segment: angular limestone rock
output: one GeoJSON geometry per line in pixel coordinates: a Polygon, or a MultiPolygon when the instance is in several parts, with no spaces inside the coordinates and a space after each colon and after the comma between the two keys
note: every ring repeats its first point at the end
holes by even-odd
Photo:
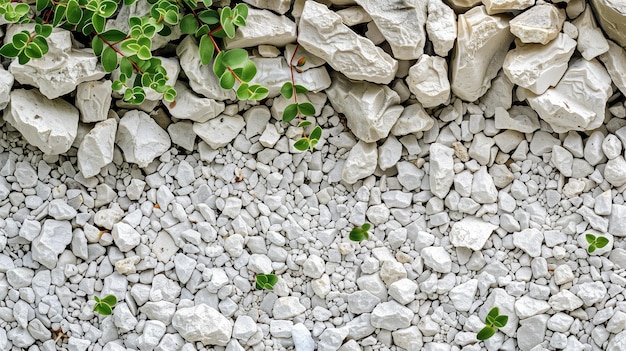
{"type": "Polygon", "coordinates": [[[43,223],[40,234],[34,239],[31,246],[32,254],[32,259],[40,263],[49,269],[53,269],[57,263],[59,254],[63,252],[70,243],[72,239],[72,227],[70,221],[59,221],[51,219],[46,219],[43,223]]]}
{"type": "Polygon", "coordinates": [[[350,129],[359,139],[365,142],[373,142],[386,137],[402,113],[403,107],[399,105],[400,99],[397,93],[388,87],[365,82],[354,82],[335,72],[333,76],[333,84],[326,91],[329,100],[336,111],[345,115],[350,129]]]}
{"type": "Polygon", "coordinates": [[[453,167],[454,163],[453,156],[455,151],[451,148],[439,143],[434,143],[430,145],[430,162],[429,179],[431,191],[434,195],[442,199],[447,195],[454,180],[454,171],[453,167]]]}
{"type": "Polygon", "coordinates": [[[531,133],[540,128],[539,118],[536,112],[527,106],[514,106],[508,111],[500,107],[496,107],[495,112],[495,125],[497,129],[508,130],[516,130],[525,133],[531,133]]]}
{"type": "Polygon", "coordinates": [[[609,40],[608,42],[609,46],[609,50],[605,53],[599,56],[599,58],[604,64],[613,82],[624,95],[626,95],[626,50],[609,40]]]}
{"type": "Polygon", "coordinates": [[[431,117],[428,114],[420,104],[413,104],[404,108],[404,110],[391,130],[391,135],[400,136],[418,132],[430,130],[434,126],[435,120],[431,117]]]}
{"type": "Polygon", "coordinates": [[[455,223],[452,227],[449,235],[451,244],[457,247],[462,247],[471,249],[475,251],[479,251],[481,250],[493,231],[499,227],[475,217],[466,217],[460,221],[455,223]]]}
{"type": "Polygon", "coordinates": [[[407,84],[410,90],[416,97],[419,102],[426,108],[433,107],[446,103],[449,99],[450,95],[450,84],[448,78],[448,72],[446,60],[442,57],[422,55],[415,65],[409,69],[409,75],[407,79],[407,84]]]}
{"type": "Polygon", "coordinates": [[[335,12],[341,17],[344,24],[348,26],[353,26],[358,24],[370,22],[372,19],[366,11],[362,7],[358,6],[352,6],[354,7],[349,7],[335,12]]]}
{"type": "Polygon", "coordinates": [[[136,163],[142,168],[147,167],[149,163],[169,149],[171,145],[171,141],[167,132],[160,127],[149,115],[144,112],[136,110],[128,111],[120,120],[115,142],[123,152],[126,161],[130,163],[136,163]]]}
{"type": "MultiPolygon", "coordinates": [[[[280,89],[285,82],[291,80],[291,74],[288,62],[281,56],[276,58],[253,58],[252,61],[256,64],[257,70],[257,74],[252,82],[266,86],[269,90],[268,97],[274,97],[280,95],[280,89]]],[[[296,84],[305,86],[309,91],[316,92],[324,90],[330,86],[331,80],[328,72],[325,67],[315,67],[294,75],[296,84]]]]}
{"type": "Polygon", "coordinates": [[[77,89],[75,102],[80,112],[80,118],[83,123],[89,123],[102,121],[106,120],[111,105],[112,97],[112,82],[108,80],[100,81],[84,82],[78,85],[77,89]]]}
{"type": "Polygon", "coordinates": [[[180,66],[189,80],[189,85],[193,91],[208,98],[219,100],[234,100],[236,96],[234,90],[230,89],[222,89],[219,84],[219,80],[212,70],[212,63],[206,66],[201,64],[198,45],[193,36],[186,36],[177,47],[176,52],[180,61],[180,66]]]}
{"type": "Polygon", "coordinates": [[[36,90],[15,89],[10,93],[11,101],[4,111],[4,119],[21,133],[30,144],[36,146],[47,155],[58,155],[67,152],[70,148],[77,134],[79,115],[78,109],[62,99],[49,100],[36,90]]]}
{"type": "Polygon", "coordinates": [[[204,303],[191,307],[181,308],[177,310],[172,319],[172,325],[187,342],[194,342],[198,341],[205,345],[213,345],[226,346],[231,339],[233,326],[233,322],[225,317],[215,309],[204,303]]]}
{"type": "MultiPolygon", "coordinates": [[[[41,58],[32,60],[24,65],[19,64],[18,60],[14,60],[9,67],[9,71],[20,84],[28,84],[36,87],[49,99],[54,99],[71,92],[82,82],[98,80],[104,77],[105,73],[99,63],[99,58],[95,56],[91,49],[73,49],[70,31],[55,28],[47,40],[49,47],[48,53],[41,58]]],[[[5,36],[5,42],[9,42],[15,33],[24,30],[33,31],[33,25],[10,25],[5,36]]]]}
{"type": "Polygon", "coordinates": [[[623,47],[626,48],[626,2],[619,0],[590,0],[591,4],[602,29],[606,32],[609,38],[610,38],[623,47]]]}
{"type": "Polygon", "coordinates": [[[481,98],[481,102],[485,105],[484,113],[485,117],[493,117],[495,112],[495,108],[500,107],[507,109],[512,106],[513,90],[514,85],[508,78],[502,69],[493,81],[490,88],[485,95],[481,98]]]}
{"type": "Polygon", "coordinates": [[[503,64],[503,69],[510,81],[520,86],[530,90],[536,94],[543,94],[548,88],[557,84],[567,69],[569,60],[574,52],[576,47],[576,42],[565,34],[560,34],[557,39],[550,42],[546,45],[536,44],[521,45],[508,53],[503,64]]]}
{"type": "Polygon", "coordinates": [[[579,59],[572,64],[556,87],[548,89],[544,94],[538,96],[530,93],[527,99],[530,105],[539,115],[545,121],[549,123],[555,132],[562,133],[572,130],[592,130],[598,128],[604,121],[606,103],[612,92],[610,77],[603,66],[595,59],[590,61],[579,59]]]}
{"type": "Polygon", "coordinates": [[[113,161],[114,145],[117,128],[117,121],[113,118],[97,123],[85,136],[78,149],[77,158],[79,168],[86,179],[96,175],[100,172],[101,168],[113,161]]]}
{"type": "Polygon", "coordinates": [[[237,27],[234,39],[225,38],[225,44],[227,49],[252,47],[263,44],[273,45],[281,47],[296,40],[296,24],[286,16],[279,16],[268,10],[259,10],[250,8],[248,12],[248,16],[246,20],[246,25],[237,27]]]}
{"type": "Polygon", "coordinates": [[[349,184],[353,184],[360,179],[365,178],[373,174],[376,169],[378,157],[376,143],[367,143],[360,140],[351,150],[344,164],[342,172],[342,180],[349,184]]]}
{"type": "Polygon", "coordinates": [[[446,3],[456,11],[458,12],[456,13],[464,12],[480,4],[482,0],[445,0],[446,3]]]}
{"type": "Polygon", "coordinates": [[[490,15],[507,12],[510,12],[519,10],[523,10],[532,6],[535,5],[535,0],[484,0],[482,1],[486,8],[487,13],[490,15]]]}
{"type": "Polygon", "coordinates": [[[244,0],[244,2],[249,4],[258,8],[268,9],[276,12],[280,14],[286,13],[289,9],[291,5],[291,0],[244,0]]]}
{"type": "Polygon", "coordinates": [[[426,32],[424,26],[426,22],[427,14],[427,2],[420,0],[381,0],[377,1],[365,0],[355,0],[370,16],[391,47],[395,58],[403,60],[417,59],[422,55],[426,38],[426,32]]]}
{"type": "Polygon", "coordinates": [[[546,44],[557,37],[563,26],[565,18],[564,13],[551,4],[542,4],[533,7],[519,15],[510,21],[510,29],[512,33],[524,43],[535,43],[546,44]]]}
{"type": "Polygon", "coordinates": [[[177,81],[174,87],[176,89],[177,93],[175,101],[171,103],[164,101],[164,104],[167,108],[173,117],[181,119],[188,119],[193,121],[202,123],[217,116],[224,111],[225,106],[223,102],[212,99],[199,97],[192,92],[184,83],[177,81]]]}
{"type": "Polygon", "coordinates": [[[445,58],[454,45],[455,40],[457,36],[457,25],[456,16],[453,10],[447,5],[440,0],[430,0],[428,3],[428,14],[426,26],[428,37],[433,44],[433,48],[436,54],[445,58]]]}
{"type": "Polygon", "coordinates": [[[7,105],[10,99],[10,94],[14,81],[13,76],[0,65],[0,110],[4,109],[7,105]]]}
{"type": "Polygon", "coordinates": [[[488,16],[483,5],[473,9],[459,16],[458,25],[458,38],[451,64],[452,75],[451,88],[454,94],[464,100],[471,102],[477,100],[489,89],[491,80],[496,76],[502,65],[509,46],[513,39],[513,35],[509,32],[508,18],[503,15],[488,16]]]}
{"type": "Polygon", "coordinates": [[[586,60],[590,60],[608,51],[609,49],[609,45],[602,32],[597,26],[590,7],[587,7],[583,14],[581,15],[572,22],[578,30],[577,47],[578,50],[586,60]]]}
{"type": "Polygon", "coordinates": [[[193,130],[200,138],[212,148],[215,149],[225,146],[235,139],[245,125],[244,118],[238,115],[233,116],[221,115],[203,123],[194,123],[193,130]]]}
{"type": "Polygon", "coordinates": [[[371,41],[360,36],[342,23],[341,17],[322,4],[312,1],[306,1],[299,24],[299,32],[298,41],[305,49],[329,63],[331,67],[352,79],[365,80],[377,83],[388,84],[394,79],[398,63],[380,48],[375,46],[371,41]]]}

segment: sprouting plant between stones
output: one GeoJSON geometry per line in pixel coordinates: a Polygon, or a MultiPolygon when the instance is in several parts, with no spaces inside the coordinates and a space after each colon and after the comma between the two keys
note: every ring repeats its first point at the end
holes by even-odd
{"type": "Polygon", "coordinates": [[[597,237],[592,234],[588,233],[584,236],[586,240],[589,244],[588,250],[587,248],[588,253],[592,253],[597,249],[605,247],[609,242],[607,238],[603,236],[599,236],[597,237]]]}
{"type": "Polygon", "coordinates": [[[369,235],[368,231],[371,227],[371,224],[367,223],[364,223],[364,224],[351,230],[349,234],[349,239],[353,241],[359,242],[363,240],[369,239],[369,235]]]}
{"type": "Polygon", "coordinates": [[[112,308],[117,304],[117,298],[113,295],[108,295],[102,298],[94,296],[95,303],[93,311],[98,313],[102,315],[112,315],[112,308]]]}
{"type": "Polygon", "coordinates": [[[259,290],[265,289],[268,290],[273,290],[274,285],[278,282],[278,277],[274,274],[257,274],[256,277],[256,289],[259,290]]]}
{"type": "Polygon", "coordinates": [[[477,339],[482,341],[491,338],[496,333],[498,329],[503,328],[507,324],[508,320],[508,315],[499,315],[499,307],[493,307],[485,318],[485,327],[479,331],[477,335],[477,339]]]}

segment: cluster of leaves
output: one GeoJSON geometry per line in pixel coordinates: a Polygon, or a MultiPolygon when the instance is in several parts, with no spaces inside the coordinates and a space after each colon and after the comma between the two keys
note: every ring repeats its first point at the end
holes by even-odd
{"type": "Polygon", "coordinates": [[[499,314],[499,307],[493,307],[485,318],[485,327],[479,331],[477,335],[477,339],[482,341],[490,338],[494,335],[499,328],[503,328],[508,322],[508,316],[499,314]]]}
{"type": "Polygon", "coordinates": [[[593,253],[596,249],[605,247],[609,242],[607,238],[603,236],[599,236],[597,237],[592,234],[588,233],[584,236],[586,240],[589,245],[588,249],[588,253],[593,253]]]}
{"type": "Polygon", "coordinates": [[[349,234],[349,239],[353,241],[359,242],[363,240],[369,239],[369,235],[368,231],[371,227],[370,223],[365,223],[359,227],[356,227],[351,230],[349,234]]]}
{"type": "Polygon", "coordinates": [[[274,274],[257,274],[256,277],[256,289],[259,290],[265,289],[268,290],[273,290],[274,285],[278,282],[278,277],[274,274]]]}
{"type": "Polygon", "coordinates": [[[102,298],[94,296],[95,303],[93,311],[98,313],[102,315],[112,315],[112,308],[117,304],[117,298],[113,295],[108,295],[102,298]]]}

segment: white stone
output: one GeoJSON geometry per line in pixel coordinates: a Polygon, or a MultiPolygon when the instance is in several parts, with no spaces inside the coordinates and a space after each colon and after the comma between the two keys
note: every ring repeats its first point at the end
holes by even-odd
{"type": "Polygon", "coordinates": [[[428,15],[426,25],[426,30],[428,34],[428,38],[433,44],[433,48],[436,54],[442,57],[447,57],[454,44],[457,34],[457,25],[456,16],[453,10],[446,4],[440,0],[430,0],[428,3],[428,15]]]}
{"type": "Polygon", "coordinates": [[[373,327],[393,331],[401,328],[405,328],[409,327],[414,314],[410,309],[394,301],[390,301],[388,302],[384,302],[375,307],[371,314],[371,323],[373,327]]]}
{"type": "Polygon", "coordinates": [[[335,12],[341,17],[344,24],[350,27],[359,24],[370,22],[372,19],[367,12],[362,7],[358,6],[348,7],[335,12]]]}
{"type": "MultiPolygon", "coordinates": [[[[280,89],[286,81],[291,81],[291,73],[289,67],[289,63],[282,57],[276,58],[253,58],[251,59],[255,64],[257,68],[257,74],[254,79],[255,83],[263,85],[269,90],[268,97],[274,97],[280,95],[280,89]]],[[[318,67],[303,71],[294,75],[294,79],[297,85],[305,86],[311,92],[319,92],[328,88],[331,84],[331,79],[325,67],[318,67]]]]}
{"type": "Polygon", "coordinates": [[[378,154],[375,143],[366,143],[360,140],[350,151],[343,167],[342,174],[342,179],[349,184],[354,184],[357,180],[365,178],[373,174],[376,169],[378,154]]]}
{"type": "Polygon", "coordinates": [[[491,15],[506,12],[512,12],[518,10],[523,10],[532,6],[535,5],[535,0],[482,0],[482,1],[486,8],[488,14],[491,15]]]}
{"type": "Polygon", "coordinates": [[[602,282],[597,281],[595,282],[590,282],[582,283],[577,285],[578,290],[576,294],[583,302],[585,306],[592,306],[597,303],[603,300],[607,294],[608,290],[607,289],[602,282]]]}
{"type": "Polygon", "coordinates": [[[615,187],[619,187],[626,184],[626,160],[621,156],[610,160],[606,164],[604,171],[604,179],[608,182],[615,187]]]}
{"type": "Polygon", "coordinates": [[[491,16],[487,15],[485,8],[481,6],[472,9],[464,14],[459,15],[458,24],[458,38],[451,64],[451,89],[455,95],[466,101],[474,101],[481,97],[489,89],[492,79],[495,78],[502,65],[509,46],[513,39],[513,35],[509,32],[508,18],[501,15],[491,16]]]}
{"type": "Polygon", "coordinates": [[[464,312],[470,311],[471,307],[475,300],[475,295],[477,291],[478,283],[478,279],[471,279],[466,282],[458,285],[451,289],[448,294],[456,310],[464,312]]]}
{"type": "Polygon", "coordinates": [[[281,136],[278,132],[276,128],[273,124],[267,124],[266,128],[265,129],[259,139],[259,142],[265,147],[270,148],[274,147],[280,138],[281,136]]]}
{"type": "Polygon", "coordinates": [[[244,118],[238,115],[230,116],[223,114],[204,123],[194,123],[193,130],[199,137],[213,149],[218,149],[227,145],[238,136],[245,125],[244,118]]]}
{"type": "Polygon", "coordinates": [[[421,181],[426,172],[419,168],[414,164],[406,161],[402,161],[397,163],[396,167],[398,171],[398,182],[405,188],[410,191],[417,189],[421,185],[421,181]]]}
{"type": "Polygon", "coordinates": [[[269,9],[276,12],[280,14],[284,14],[290,9],[291,5],[291,0],[244,0],[244,2],[254,6],[258,8],[269,9]]]}
{"type": "MultiPolygon", "coordinates": [[[[42,58],[30,61],[22,66],[17,60],[13,60],[8,70],[20,84],[31,85],[39,88],[40,92],[49,99],[54,99],[71,92],[75,90],[78,85],[83,82],[98,80],[104,77],[105,73],[99,63],[99,59],[91,49],[73,49],[71,31],[55,28],[52,33],[47,39],[49,50],[42,58]]],[[[7,32],[4,38],[7,43],[14,34],[23,30],[32,31],[34,25],[12,25],[7,28],[7,32]]]]}
{"type": "MultiPolygon", "coordinates": [[[[406,350],[415,351],[422,350],[423,345],[422,334],[417,326],[410,326],[412,327],[397,330],[392,332],[393,341],[394,345],[396,345],[406,350]]],[[[431,351],[434,351],[431,347],[431,351]]],[[[432,343],[429,344],[432,345],[432,343]]]]}
{"type": "Polygon", "coordinates": [[[232,335],[233,323],[213,308],[203,303],[192,307],[185,307],[177,310],[172,320],[172,325],[181,335],[186,341],[191,342],[199,341],[204,345],[211,345],[226,346],[230,340],[232,335]]]}
{"type": "Polygon", "coordinates": [[[122,149],[126,161],[130,163],[136,163],[140,167],[147,167],[149,163],[169,149],[171,145],[171,141],[166,131],[161,128],[149,115],[144,112],[136,110],[130,110],[121,119],[119,123],[115,143],[122,149]]]}
{"type": "Polygon", "coordinates": [[[49,100],[36,90],[15,89],[10,93],[11,101],[4,110],[3,119],[20,132],[29,143],[37,147],[47,155],[58,155],[67,152],[70,148],[77,134],[79,114],[77,109],[63,99],[49,100]]]}
{"type": "Polygon", "coordinates": [[[521,45],[508,52],[504,61],[503,68],[505,73],[511,82],[530,90],[536,94],[543,94],[548,88],[557,84],[567,70],[569,60],[574,52],[576,46],[576,42],[565,34],[559,34],[557,39],[550,41],[547,45],[535,44],[521,45]]]}
{"type": "Polygon", "coordinates": [[[380,298],[366,290],[360,290],[352,293],[347,296],[348,306],[348,310],[352,313],[356,314],[369,313],[381,302],[380,298]]]}
{"type": "Polygon", "coordinates": [[[535,299],[525,295],[518,299],[515,303],[515,311],[517,316],[521,319],[527,318],[547,312],[552,307],[545,301],[535,299]]]}
{"type": "Polygon", "coordinates": [[[114,145],[117,128],[117,122],[115,118],[96,123],[83,139],[78,149],[77,156],[77,164],[83,175],[86,178],[92,177],[100,173],[101,168],[112,162],[114,151],[114,145]]]}
{"type": "Polygon", "coordinates": [[[431,192],[436,196],[442,199],[447,195],[454,180],[454,171],[453,167],[454,163],[453,156],[454,152],[453,149],[438,143],[434,143],[430,145],[430,168],[429,177],[431,192]]]}
{"type": "Polygon", "coordinates": [[[97,122],[106,120],[111,106],[112,96],[112,83],[109,79],[102,81],[83,82],[79,84],[76,90],[76,101],[75,103],[80,112],[80,118],[82,122],[87,123],[97,122]]]}
{"type": "Polygon", "coordinates": [[[602,150],[608,159],[614,159],[622,154],[622,144],[618,137],[612,134],[608,134],[605,138],[602,143],[602,150]]]}
{"type": "Polygon", "coordinates": [[[387,137],[390,131],[402,113],[403,107],[399,105],[400,99],[397,93],[388,87],[366,82],[353,82],[341,75],[334,73],[332,85],[326,91],[328,98],[336,112],[343,113],[346,117],[348,126],[354,135],[361,140],[368,143],[387,137]]]}
{"type": "Polygon", "coordinates": [[[299,324],[294,325],[291,331],[291,335],[294,344],[295,350],[300,351],[314,351],[316,346],[314,341],[311,335],[311,332],[307,329],[305,325],[301,323],[297,323],[299,324]]]}
{"type": "Polygon", "coordinates": [[[401,60],[406,60],[417,59],[422,55],[426,39],[426,32],[424,27],[426,22],[427,3],[419,0],[388,0],[380,1],[356,0],[356,3],[360,5],[370,16],[391,47],[394,57],[401,60]]]}
{"type": "Polygon", "coordinates": [[[566,177],[572,177],[574,156],[566,149],[558,145],[553,145],[552,151],[551,164],[555,167],[566,177]]]}
{"type": "Polygon", "coordinates": [[[280,47],[292,42],[296,40],[296,24],[286,16],[279,16],[268,10],[261,10],[249,8],[245,26],[241,26],[237,27],[234,38],[224,38],[226,49],[243,48],[255,46],[262,44],[274,45],[280,47]]]}
{"type": "Polygon", "coordinates": [[[429,130],[434,126],[435,121],[424,109],[419,102],[405,107],[400,116],[391,129],[391,134],[397,136],[401,136],[429,130]]]}
{"type": "Polygon", "coordinates": [[[563,264],[555,268],[554,273],[554,279],[556,284],[558,285],[562,285],[573,281],[575,277],[572,270],[570,266],[566,264],[563,264]]]}
{"type": "Polygon", "coordinates": [[[272,272],[272,260],[265,255],[255,253],[255,254],[250,255],[247,266],[248,270],[255,273],[264,274],[268,274],[272,272]]]}
{"type": "Polygon", "coordinates": [[[577,49],[586,60],[590,60],[608,51],[609,49],[609,45],[602,32],[597,26],[591,9],[588,5],[586,9],[578,18],[576,18],[572,23],[578,28],[577,49]]]}
{"type": "Polygon", "coordinates": [[[232,337],[239,340],[246,341],[257,332],[257,326],[254,320],[250,316],[244,315],[239,315],[235,321],[233,328],[232,337]]]}
{"type": "Polygon", "coordinates": [[[299,315],[305,312],[306,308],[302,305],[297,297],[291,296],[281,297],[276,300],[273,307],[272,311],[274,319],[290,319],[299,315]]]}
{"type": "Polygon", "coordinates": [[[324,260],[320,257],[316,255],[310,255],[304,263],[303,266],[303,272],[305,276],[310,277],[314,279],[318,279],[324,274],[325,270],[325,264],[324,260]]]}
{"type": "Polygon", "coordinates": [[[583,305],[583,301],[571,292],[568,290],[562,290],[556,294],[551,296],[548,302],[553,309],[558,312],[563,311],[573,311],[583,305]]]}
{"type": "Polygon", "coordinates": [[[530,228],[513,234],[513,243],[516,247],[521,249],[525,252],[532,257],[539,257],[541,254],[541,248],[543,240],[543,233],[537,229],[533,228],[530,228]]]}
{"type": "Polygon", "coordinates": [[[449,254],[444,248],[440,247],[427,247],[422,249],[420,253],[424,261],[424,264],[432,269],[437,272],[442,273],[449,273],[451,269],[452,262],[449,254]]]}
{"type": "Polygon", "coordinates": [[[189,151],[193,151],[197,135],[193,131],[193,122],[189,121],[183,121],[179,122],[173,123],[168,126],[167,131],[173,144],[177,145],[189,151]]]}
{"type": "MultiPolygon", "coordinates": [[[[473,139],[467,154],[469,157],[475,160],[482,165],[486,165],[490,162],[491,148],[495,143],[493,139],[484,135],[484,133],[480,132],[473,136],[473,139]]],[[[459,149],[459,144],[456,144],[452,146],[459,149]]],[[[462,159],[461,157],[458,158],[462,159]]]]}
{"type": "Polygon", "coordinates": [[[565,15],[558,10],[553,4],[540,4],[533,7],[517,16],[510,21],[511,32],[524,43],[537,43],[545,45],[557,37],[563,26],[565,18],[565,15]]]}
{"type": "Polygon", "coordinates": [[[446,2],[455,10],[460,13],[465,11],[480,4],[482,0],[447,0],[446,2]]]}
{"type": "Polygon", "coordinates": [[[223,102],[216,101],[213,99],[199,97],[192,92],[184,83],[177,81],[174,87],[177,93],[174,102],[164,102],[164,104],[172,116],[179,119],[188,119],[193,121],[202,123],[216,117],[224,111],[225,106],[223,102]]]}
{"type": "Polygon", "coordinates": [[[475,201],[480,204],[488,204],[495,203],[497,200],[498,192],[493,181],[493,179],[489,173],[486,166],[481,166],[479,170],[475,172],[473,177],[472,184],[471,198],[475,201]]]}
{"type": "Polygon", "coordinates": [[[519,321],[521,325],[517,332],[518,348],[523,351],[529,351],[542,343],[545,336],[547,322],[549,317],[545,314],[542,314],[519,321]]]}
{"type": "Polygon", "coordinates": [[[493,231],[499,227],[475,217],[469,216],[471,217],[466,217],[452,225],[450,232],[450,242],[456,247],[462,247],[469,248],[475,251],[480,251],[484,246],[493,231]]]}
{"type": "Polygon", "coordinates": [[[10,94],[14,81],[12,74],[7,71],[2,67],[0,67],[0,110],[4,109],[7,105],[10,99],[10,94]]]}
{"type": "Polygon", "coordinates": [[[603,63],[607,70],[613,82],[623,94],[626,94],[626,50],[609,40],[608,43],[609,47],[608,51],[599,56],[599,58],[603,63]]]}
{"type": "Polygon", "coordinates": [[[392,283],[389,287],[388,292],[391,297],[395,300],[401,304],[405,305],[415,300],[415,293],[418,287],[417,283],[416,283],[409,279],[403,278],[392,283]]]}
{"type": "Polygon", "coordinates": [[[605,107],[612,90],[610,77],[602,65],[596,60],[588,61],[584,59],[579,59],[570,65],[564,76],[555,87],[538,96],[533,95],[528,97],[528,102],[544,121],[548,122],[555,132],[562,133],[572,130],[592,130],[600,126],[604,120],[605,107]]]}
{"type": "Polygon", "coordinates": [[[342,73],[351,79],[366,80],[376,83],[388,84],[393,80],[398,66],[397,62],[380,48],[375,46],[372,42],[358,35],[341,22],[341,17],[330,10],[325,5],[312,1],[307,1],[304,6],[299,24],[299,30],[298,41],[306,50],[328,62],[334,69],[342,73]]]}
{"type": "Polygon", "coordinates": [[[400,159],[402,155],[402,145],[393,135],[388,137],[382,145],[378,149],[378,166],[383,170],[385,170],[395,166],[400,159]]]}
{"type": "Polygon", "coordinates": [[[539,118],[536,112],[527,106],[513,106],[507,111],[500,107],[495,107],[495,127],[504,130],[513,130],[525,133],[531,133],[540,128],[539,118]]]}
{"type": "Polygon", "coordinates": [[[626,331],[623,331],[618,334],[612,339],[609,342],[607,346],[606,351],[620,351],[626,349],[626,331]]]}
{"type": "Polygon", "coordinates": [[[424,55],[419,58],[416,64],[409,69],[409,75],[407,79],[407,84],[412,93],[416,96],[417,100],[426,108],[433,107],[444,104],[449,100],[450,94],[450,84],[448,80],[448,72],[446,60],[441,57],[424,55]]]}
{"type": "Polygon", "coordinates": [[[34,239],[31,245],[32,256],[33,260],[37,261],[49,269],[52,269],[56,266],[59,254],[61,254],[70,243],[72,239],[72,229],[70,221],[59,221],[50,219],[46,219],[43,223],[40,235],[34,239]]]}
{"type": "Polygon", "coordinates": [[[114,225],[111,232],[114,241],[119,250],[123,252],[127,252],[131,250],[138,245],[139,245],[141,237],[139,233],[131,226],[123,222],[119,222],[114,225]]]}
{"type": "Polygon", "coordinates": [[[502,69],[491,83],[491,86],[487,92],[482,96],[480,101],[485,105],[484,116],[487,117],[493,117],[495,113],[495,109],[499,107],[505,109],[511,108],[513,99],[513,88],[514,84],[507,77],[502,69]]]}
{"type": "Polygon", "coordinates": [[[595,16],[597,17],[600,24],[609,37],[623,47],[626,47],[626,4],[618,0],[590,0],[591,4],[593,7],[595,16]]]}

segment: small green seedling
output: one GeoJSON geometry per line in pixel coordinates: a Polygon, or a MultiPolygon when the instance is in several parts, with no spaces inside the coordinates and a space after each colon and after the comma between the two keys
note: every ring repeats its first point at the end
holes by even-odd
{"type": "Polygon", "coordinates": [[[499,311],[498,307],[493,307],[490,311],[486,317],[485,322],[486,326],[482,329],[481,329],[477,335],[477,339],[482,341],[491,338],[496,332],[499,328],[503,328],[508,322],[508,316],[504,315],[499,315],[499,311]]]}
{"type": "Polygon", "coordinates": [[[274,285],[278,282],[278,277],[274,274],[259,274],[257,275],[256,276],[256,289],[259,290],[265,289],[269,290],[273,290],[274,285]]]}
{"type": "Polygon", "coordinates": [[[593,234],[587,233],[585,237],[587,242],[589,243],[588,252],[588,253],[592,253],[598,248],[602,248],[606,246],[609,242],[609,241],[606,237],[602,236],[597,237],[593,234]]]}
{"type": "Polygon", "coordinates": [[[112,313],[112,309],[115,305],[117,302],[117,298],[113,295],[108,295],[102,298],[102,299],[96,296],[94,296],[94,301],[95,299],[96,303],[93,310],[98,313],[102,315],[111,315],[112,313]]]}
{"type": "Polygon", "coordinates": [[[368,230],[369,230],[371,226],[369,223],[365,223],[359,227],[354,227],[356,228],[352,229],[349,235],[349,239],[353,241],[359,242],[366,239],[369,239],[369,235],[368,230]]]}

